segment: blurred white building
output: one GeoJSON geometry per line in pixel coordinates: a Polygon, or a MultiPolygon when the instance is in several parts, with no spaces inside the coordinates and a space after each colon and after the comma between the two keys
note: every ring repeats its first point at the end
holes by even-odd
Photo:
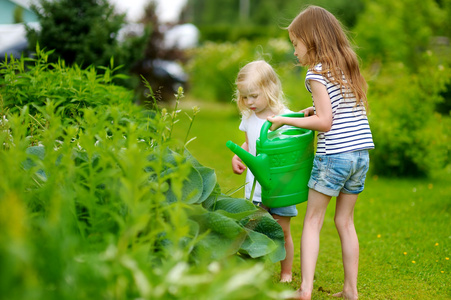
{"type": "Polygon", "coordinates": [[[30,8],[31,4],[36,3],[36,0],[0,0],[0,24],[9,24],[22,23],[37,22],[38,20],[36,15],[30,8]]]}
{"type": "Polygon", "coordinates": [[[27,42],[25,24],[32,27],[39,26],[37,22],[38,20],[37,16],[30,8],[31,4],[37,2],[34,0],[0,0],[0,59],[3,59],[6,53],[15,57],[19,57],[22,51],[27,48],[27,42]]]}

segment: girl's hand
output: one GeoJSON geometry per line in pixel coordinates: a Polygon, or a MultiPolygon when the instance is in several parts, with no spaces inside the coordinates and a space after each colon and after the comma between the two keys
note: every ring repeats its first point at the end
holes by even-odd
{"type": "Polygon", "coordinates": [[[267,120],[272,123],[270,130],[273,131],[284,125],[283,120],[282,122],[282,117],[278,116],[271,116],[273,117],[268,117],[267,120]]]}
{"type": "Polygon", "coordinates": [[[241,174],[246,170],[246,166],[243,164],[241,159],[236,155],[234,155],[232,159],[232,168],[234,173],[237,174],[241,174]]]}
{"type": "Polygon", "coordinates": [[[313,107],[309,107],[304,109],[298,112],[303,113],[304,113],[304,117],[306,117],[314,115],[314,109],[313,107]]]}

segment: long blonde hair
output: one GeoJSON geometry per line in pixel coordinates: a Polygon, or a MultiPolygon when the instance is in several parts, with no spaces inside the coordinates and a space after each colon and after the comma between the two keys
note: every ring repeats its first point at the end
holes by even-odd
{"type": "Polygon", "coordinates": [[[296,38],[302,41],[307,48],[307,52],[304,59],[308,68],[327,77],[331,82],[340,86],[344,97],[349,97],[348,92],[352,92],[356,98],[356,105],[362,105],[367,106],[367,84],[360,72],[358,59],[356,53],[352,48],[345,31],[340,23],[333,14],[322,8],[317,6],[308,6],[290,24],[287,29],[291,38],[296,38]],[[314,66],[320,63],[322,64],[322,71],[314,70],[314,66]]]}
{"type": "Polygon", "coordinates": [[[268,105],[276,115],[282,113],[285,106],[285,99],[280,80],[277,74],[270,64],[263,60],[257,60],[247,64],[239,70],[235,83],[236,84],[235,99],[239,109],[243,116],[248,117],[251,112],[247,107],[239,90],[251,90],[257,88],[261,90],[268,102],[268,105]]]}

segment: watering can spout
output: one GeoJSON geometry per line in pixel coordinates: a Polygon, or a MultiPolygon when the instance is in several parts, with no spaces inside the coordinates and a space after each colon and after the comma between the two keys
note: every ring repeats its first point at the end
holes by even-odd
{"type": "Polygon", "coordinates": [[[270,188],[269,164],[268,157],[266,154],[260,154],[256,156],[251,154],[236,144],[231,141],[226,142],[226,146],[240,158],[246,165],[250,169],[252,173],[263,188],[270,188]]]}

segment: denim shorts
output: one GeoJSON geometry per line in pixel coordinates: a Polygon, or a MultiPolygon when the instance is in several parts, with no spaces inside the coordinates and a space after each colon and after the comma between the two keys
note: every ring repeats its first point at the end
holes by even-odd
{"type": "Polygon", "coordinates": [[[262,202],[252,201],[254,205],[261,207],[268,211],[271,215],[275,215],[287,217],[296,217],[298,213],[296,206],[297,205],[293,205],[285,207],[269,208],[263,205],[262,202]]]}
{"type": "Polygon", "coordinates": [[[308,187],[323,194],[334,197],[338,196],[340,192],[350,194],[358,194],[363,191],[366,176],[369,166],[369,155],[368,150],[361,150],[357,151],[327,155],[316,155],[314,159],[313,167],[308,187]]]}

